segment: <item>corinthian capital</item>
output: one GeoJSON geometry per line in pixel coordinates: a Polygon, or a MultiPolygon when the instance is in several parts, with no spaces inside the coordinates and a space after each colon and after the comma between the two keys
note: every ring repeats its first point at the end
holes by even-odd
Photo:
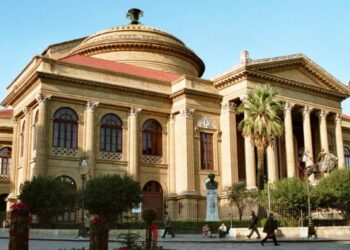
{"type": "Polygon", "coordinates": [[[143,109],[132,107],[131,106],[130,112],[130,116],[136,117],[141,111],[143,109]]]}
{"type": "Polygon", "coordinates": [[[99,102],[88,101],[86,107],[88,111],[95,111],[99,104],[99,102]]]}
{"type": "Polygon", "coordinates": [[[291,110],[294,108],[295,104],[294,103],[286,102],[284,107],[284,111],[287,112],[293,111],[291,110]]]}
{"type": "Polygon", "coordinates": [[[335,122],[341,122],[342,120],[342,115],[340,113],[336,113],[335,118],[335,122]]]}
{"type": "Polygon", "coordinates": [[[228,101],[223,103],[222,104],[222,111],[226,111],[235,112],[237,111],[237,106],[234,102],[228,101]]]}
{"type": "Polygon", "coordinates": [[[306,105],[303,109],[303,115],[305,116],[306,115],[310,115],[311,111],[312,113],[313,107],[307,106],[306,105]]]}
{"type": "Polygon", "coordinates": [[[50,98],[52,96],[46,96],[41,93],[39,93],[36,98],[36,99],[39,104],[40,106],[40,104],[43,105],[47,104],[47,102],[50,98]]]}
{"type": "Polygon", "coordinates": [[[195,110],[196,109],[192,109],[186,108],[182,110],[181,109],[180,113],[182,117],[187,118],[191,118],[192,120],[195,110]]]}
{"type": "Polygon", "coordinates": [[[323,109],[319,112],[319,117],[322,118],[326,118],[329,113],[330,112],[323,109]]]}

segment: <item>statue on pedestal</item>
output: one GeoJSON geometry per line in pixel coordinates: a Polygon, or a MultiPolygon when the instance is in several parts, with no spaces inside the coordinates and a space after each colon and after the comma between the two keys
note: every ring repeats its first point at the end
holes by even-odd
{"type": "Polygon", "coordinates": [[[212,173],[208,174],[209,181],[206,182],[207,198],[207,204],[206,221],[219,221],[218,210],[218,196],[217,192],[218,184],[219,183],[214,180],[215,176],[215,174],[212,173]]]}

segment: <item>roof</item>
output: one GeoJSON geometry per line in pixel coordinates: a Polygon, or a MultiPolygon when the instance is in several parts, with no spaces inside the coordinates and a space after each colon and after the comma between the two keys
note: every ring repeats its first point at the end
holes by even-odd
{"type": "Polygon", "coordinates": [[[4,110],[0,110],[0,119],[9,118],[11,118],[13,115],[13,110],[7,109],[2,109],[4,110]]]}
{"type": "Polygon", "coordinates": [[[179,78],[181,76],[176,74],[172,73],[155,70],[141,67],[127,64],[108,60],[91,57],[79,55],[73,55],[67,57],[61,58],[60,61],[66,62],[78,65],[107,70],[109,71],[127,74],[142,77],[163,81],[171,82],[179,78]]]}
{"type": "Polygon", "coordinates": [[[342,114],[342,118],[346,120],[349,120],[350,122],[350,115],[344,114],[342,114]]]}

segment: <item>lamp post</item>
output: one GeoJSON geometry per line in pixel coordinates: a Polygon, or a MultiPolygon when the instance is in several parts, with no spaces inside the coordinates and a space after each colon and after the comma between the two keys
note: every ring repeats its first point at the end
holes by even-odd
{"type": "Polygon", "coordinates": [[[87,235],[87,234],[84,223],[85,204],[85,199],[84,195],[85,185],[86,176],[89,172],[89,166],[88,161],[87,159],[83,159],[80,164],[78,170],[81,176],[82,182],[82,202],[81,219],[81,223],[80,228],[78,233],[78,237],[86,237],[87,235]]]}
{"type": "Polygon", "coordinates": [[[310,182],[308,176],[306,178],[307,189],[308,203],[308,238],[312,237],[313,235],[316,239],[317,237],[317,236],[315,228],[312,221],[311,208],[310,188],[310,182]]]}

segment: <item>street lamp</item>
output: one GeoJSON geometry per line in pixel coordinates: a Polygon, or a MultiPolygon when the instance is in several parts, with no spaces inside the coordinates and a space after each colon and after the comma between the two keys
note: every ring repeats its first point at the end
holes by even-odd
{"type": "Polygon", "coordinates": [[[308,176],[306,176],[307,191],[308,201],[308,238],[312,237],[313,235],[316,239],[317,237],[317,236],[315,228],[312,221],[311,208],[310,190],[310,182],[308,176]]]}
{"type": "Polygon", "coordinates": [[[86,175],[89,173],[89,167],[88,160],[83,158],[79,166],[78,170],[81,176],[82,182],[82,202],[81,219],[81,223],[80,228],[78,233],[78,237],[86,237],[87,235],[87,234],[84,223],[85,202],[85,200],[84,194],[86,175]]]}

